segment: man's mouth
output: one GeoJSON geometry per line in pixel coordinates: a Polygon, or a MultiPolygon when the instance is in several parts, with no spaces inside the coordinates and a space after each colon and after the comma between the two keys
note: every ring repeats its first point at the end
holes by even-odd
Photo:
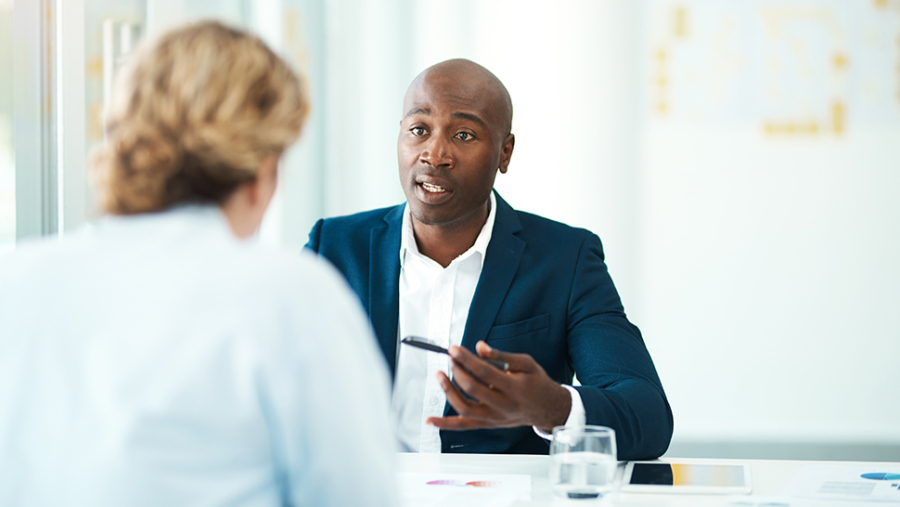
{"type": "Polygon", "coordinates": [[[420,184],[426,192],[433,193],[446,193],[447,191],[446,189],[440,186],[431,184],[424,182],[420,183],[420,184]]]}

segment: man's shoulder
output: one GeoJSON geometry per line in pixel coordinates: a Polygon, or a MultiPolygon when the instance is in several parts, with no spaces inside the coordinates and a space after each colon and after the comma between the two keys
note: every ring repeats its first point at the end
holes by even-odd
{"type": "Polygon", "coordinates": [[[326,218],[321,221],[323,228],[327,227],[329,230],[338,231],[357,231],[361,228],[369,228],[377,226],[383,226],[392,219],[402,217],[401,213],[404,204],[366,211],[348,215],[326,218]]]}
{"type": "Polygon", "coordinates": [[[589,230],[577,227],[555,220],[543,216],[528,212],[516,210],[523,228],[527,228],[544,229],[550,231],[557,231],[564,234],[580,235],[580,236],[592,234],[589,230]]]}
{"type": "Polygon", "coordinates": [[[322,219],[315,224],[310,232],[307,248],[327,257],[334,262],[339,258],[348,255],[354,255],[368,249],[372,231],[380,230],[384,232],[385,237],[392,237],[396,234],[398,242],[402,219],[403,204],[391,207],[383,208],[348,215],[322,219]]]}
{"type": "Polygon", "coordinates": [[[523,211],[515,210],[514,211],[521,225],[521,234],[528,236],[545,240],[564,241],[582,243],[587,237],[595,237],[594,233],[586,229],[569,225],[540,215],[523,211]]]}

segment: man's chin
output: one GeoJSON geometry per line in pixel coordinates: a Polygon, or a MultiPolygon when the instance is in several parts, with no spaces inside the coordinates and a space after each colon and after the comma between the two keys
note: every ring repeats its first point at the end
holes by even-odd
{"type": "Polygon", "coordinates": [[[430,226],[442,226],[450,224],[454,221],[448,220],[447,217],[440,214],[424,212],[424,211],[420,209],[418,210],[411,206],[412,217],[416,220],[415,221],[423,225],[430,226]]]}

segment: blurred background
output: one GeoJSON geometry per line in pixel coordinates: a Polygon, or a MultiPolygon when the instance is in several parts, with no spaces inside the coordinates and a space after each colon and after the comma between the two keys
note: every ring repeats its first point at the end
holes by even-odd
{"type": "Polygon", "coordinates": [[[210,16],[254,30],[308,76],[315,108],[302,140],[283,160],[281,187],[260,234],[261,241],[298,250],[315,219],[401,203],[395,152],[402,97],[410,80],[425,67],[451,57],[471,58],[489,68],[505,83],[514,99],[516,146],[509,173],[498,176],[497,189],[512,206],[595,231],[603,240],[609,266],[631,320],[642,329],[675,413],[676,431],[668,456],[880,460],[900,461],[900,93],[900,0],[579,0],[544,2],[516,0],[333,0],[0,0],[0,252],[31,236],[60,235],[96,218],[85,163],[90,147],[102,140],[101,113],[113,74],[138,41],[176,23],[210,16]]]}

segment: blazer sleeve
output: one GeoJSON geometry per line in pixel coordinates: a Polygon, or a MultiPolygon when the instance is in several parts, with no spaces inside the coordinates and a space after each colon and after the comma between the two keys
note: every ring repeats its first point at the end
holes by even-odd
{"type": "Polygon", "coordinates": [[[665,452],[670,442],[673,430],[673,416],[653,362],[637,327],[628,321],[617,292],[606,267],[601,243],[596,235],[591,234],[582,243],[577,262],[568,305],[567,337],[569,353],[576,376],[582,385],[576,387],[584,404],[587,423],[612,427],[616,433],[618,460],[655,459],[665,452]]]}
{"type": "Polygon", "coordinates": [[[304,247],[305,248],[317,253],[318,253],[319,249],[322,228],[324,221],[323,219],[319,219],[315,224],[311,230],[308,236],[308,241],[304,247]]]}

